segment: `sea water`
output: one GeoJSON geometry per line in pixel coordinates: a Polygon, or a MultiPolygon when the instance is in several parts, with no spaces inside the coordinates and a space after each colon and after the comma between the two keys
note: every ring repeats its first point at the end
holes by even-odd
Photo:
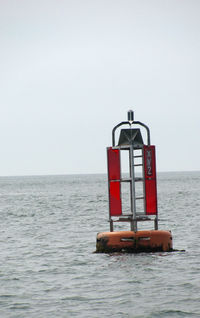
{"type": "MultiPolygon", "coordinates": [[[[73,317],[131,317],[137,318],[176,317],[200,317],[200,172],[174,172],[172,173],[158,173],[159,229],[172,231],[174,248],[180,250],[172,253],[126,254],[95,254],[96,233],[109,230],[108,215],[107,184],[106,175],[77,175],[18,177],[0,177],[0,317],[38,318],[73,317]]],[[[123,229],[124,223],[119,228],[123,229]]]]}

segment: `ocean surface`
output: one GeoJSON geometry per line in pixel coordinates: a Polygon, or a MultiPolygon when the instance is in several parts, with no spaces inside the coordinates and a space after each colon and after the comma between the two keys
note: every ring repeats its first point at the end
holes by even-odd
{"type": "MultiPolygon", "coordinates": [[[[112,317],[156,318],[169,317],[200,317],[200,172],[176,172],[171,173],[158,173],[159,229],[172,231],[174,248],[180,250],[172,253],[128,254],[95,254],[96,233],[109,230],[107,192],[107,180],[106,175],[77,175],[18,177],[0,177],[0,317],[39,318],[50,318],[83,317],[87,318],[112,317]]],[[[123,223],[118,229],[124,229],[123,223]]]]}

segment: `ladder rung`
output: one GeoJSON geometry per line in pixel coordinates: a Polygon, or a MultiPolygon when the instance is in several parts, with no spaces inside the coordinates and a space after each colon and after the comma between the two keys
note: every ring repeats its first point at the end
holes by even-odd
{"type": "Polygon", "coordinates": [[[143,164],[134,164],[134,166],[143,166],[143,164]]]}
{"type": "Polygon", "coordinates": [[[148,217],[137,217],[137,221],[153,221],[155,220],[148,217]]]}
{"type": "Polygon", "coordinates": [[[121,179],[121,182],[131,182],[132,179],[130,178],[125,178],[121,179]]]}
{"type": "Polygon", "coordinates": [[[140,177],[137,178],[136,176],[135,181],[136,182],[140,182],[144,180],[143,178],[138,178],[140,177]]]}
{"type": "Polygon", "coordinates": [[[137,200],[144,199],[144,197],[136,197],[135,199],[137,200]]]}
{"type": "Polygon", "coordinates": [[[129,222],[133,219],[129,218],[120,218],[117,220],[113,220],[113,222],[129,222]]]}
{"type": "MultiPolygon", "coordinates": [[[[133,180],[131,178],[124,178],[122,179],[118,179],[120,180],[116,179],[118,180],[110,180],[110,182],[130,182],[133,180]]],[[[136,182],[140,182],[145,180],[142,178],[136,177],[134,180],[136,182]]]]}
{"type": "Polygon", "coordinates": [[[132,157],[136,158],[140,158],[144,156],[141,155],[137,155],[132,157]]]}

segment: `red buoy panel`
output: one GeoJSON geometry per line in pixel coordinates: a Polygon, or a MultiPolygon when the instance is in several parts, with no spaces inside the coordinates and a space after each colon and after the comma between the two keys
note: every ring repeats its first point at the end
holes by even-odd
{"type": "Polygon", "coordinates": [[[112,181],[110,182],[109,183],[109,204],[110,216],[118,216],[122,214],[121,194],[121,186],[119,181],[112,181]]]}
{"type": "Polygon", "coordinates": [[[122,214],[121,192],[121,186],[120,179],[121,175],[120,170],[120,150],[118,149],[113,149],[112,147],[108,147],[110,148],[107,148],[108,169],[108,173],[109,193],[109,208],[110,216],[118,216],[122,214]]]}
{"type": "Polygon", "coordinates": [[[147,215],[152,215],[157,214],[157,195],[156,174],[156,169],[155,150],[155,146],[148,146],[144,145],[143,152],[144,150],[144,165],[145,185],[145,211],[147,215]]]}
{"type": "Polygon", "coordinates": [[[110,148],[107,148],[108,168],[108,179],[111,180],[120,180],[121,173],[120,172],[120,150],[118,149],[113,149],[112,147],[108,147],[110,148]]]}

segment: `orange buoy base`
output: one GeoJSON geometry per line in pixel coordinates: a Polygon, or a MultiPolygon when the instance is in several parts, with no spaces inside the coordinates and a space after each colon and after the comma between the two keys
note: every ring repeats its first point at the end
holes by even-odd
{"type": "Polygon", "coordinates": [[[97,234],[96,249],[96,253],[103,253],[124,252],[132,253],[147,252],[158,252],[162,251],[166,252],[173,251],[172,235],[170,231],[158,230],[145,230],[143,231],[139,231],[135,232],[131,231],[102,232],[97,234]]]}

